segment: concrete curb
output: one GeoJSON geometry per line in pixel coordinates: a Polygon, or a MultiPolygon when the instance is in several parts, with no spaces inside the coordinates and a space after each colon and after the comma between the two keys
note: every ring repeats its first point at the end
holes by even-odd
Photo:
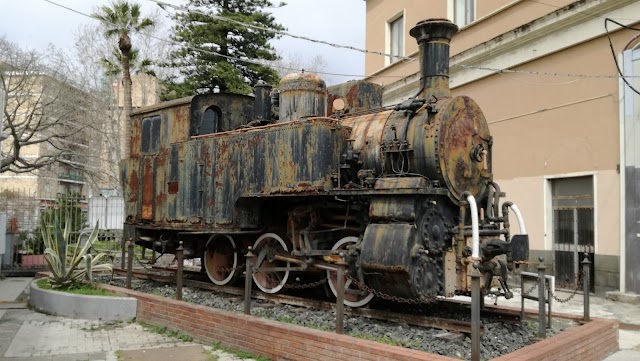
{"type": "Polygon", "coordinates": [[[81,295],[51,290],[40,289],[34,280],[30,286],[30,292],[29,303],[37,311],[53,315],[79,319],[111,321],[130,321],[136,317],[137,309],[137,299],[132,297],[102,296],[81,295]]]}

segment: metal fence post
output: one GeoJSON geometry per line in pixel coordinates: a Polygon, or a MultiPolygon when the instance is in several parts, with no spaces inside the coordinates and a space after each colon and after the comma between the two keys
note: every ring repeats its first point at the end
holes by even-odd
{"type": "Polygon", "coordinates": [[[542,339],[546,338],[546,325],[545,308],[546,298],[545,285],[546,281],[545,276],[545,271],[546,267],[544,263],[544,257],[540,256],[539,259],[540,263],[537,267],[538,273],[538,295],[539,309],[538,320],[539,324],[538,337],[542,339]]]}
{"type": "Polygon", "coordinates": [[[478,269],[480,264],[474,262],[471,274],[471,296],[472,300],[471,313],[471,361],[480,361],[480,329],[481,325],[480,316],[481,293],[480,286],[480,279],[481,275],[478,269]]]}
{"type": "Polygon", "coordinates": [[[244,313],[250,316],[251,312],[251,290],[253,282],[252,273],[253,275],[253,258],[254,256],[252,252],[252,246],[248,246],[248,251],[246,255],[246,269],[245,280],[244,303],[244,313]]]}
{"type": "Polygon", "coordinates": [[[585,252],[585,257],[582,262],[583,282],[584,304],[584,321],[586,322],[590,321],[590,266],[590,262],[588,258],[588,253],[585,252]]]}
{"type": "Polygon", "coordinates": [[[176,276],[176,300],[182,300],[182,294],[183,272],[183,262],[184,252],[183,243],[181,240],[177,249],[176,250],[177,269],[176,276]]]}
{"type": "Polygon", "coordinates": [[[132,271],[133,264],[134,242],[130,239],[127,243],[127,273],[126,284],[126,288],[131,289],[132,271]]]}
{"type": "Polygon", "coordinates": [[[344,312],[344,270],[342,266],[337,266],[337,288],[336,311],[336,333],[343,334],[343,328],[344,322],[343,324],[344,312]]]}
{"type": "MultiPolygon", "coordinates": [[[[125,269],[125,259],[127,247],[128,244],[124,237],[122,237],[121,244],[121,269],[125,269]]],[[[130,238],[129,241],[131,240],[130,238]]]]}

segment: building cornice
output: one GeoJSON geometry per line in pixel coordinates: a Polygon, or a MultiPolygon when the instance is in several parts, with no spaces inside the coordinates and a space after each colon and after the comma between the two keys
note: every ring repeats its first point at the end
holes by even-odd
{"type": "MultiPolygon", "coordinates": [[[[606,33],[603,24],[605,17],[621,19],[621,23],[629,25],[638,21],[628,19],[630,14],[640,14],[640,2],[633,0],[595,0],[574,3],[471,48],[461,52],[451,58],[450,83],[452,89],[495,74],[495,72],[475,68],[479,67],[499,69],[508,69],[543,57],[601,36],[606,33]],[[460,65],[473,67],[467,69],[460,65]]],[[[385,99],[398,100],[408,92],[418,87],[419,75],[415,73],[386,86],[385,99]]]]}

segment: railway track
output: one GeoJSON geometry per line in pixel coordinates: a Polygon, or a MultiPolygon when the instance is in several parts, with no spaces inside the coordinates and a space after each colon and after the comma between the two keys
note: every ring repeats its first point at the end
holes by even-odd
{"type": "MultiPolygon", "coordinates": [[[[345,315],[356,316],[372,319],[438,329],[456,333],[471,334],[471,323],[467,321],[408,313],[402,313],[393,311],[369,308],[354,308],[344,307],[345,315]]],[[[251,295],[253,299],[294,306],[335,312],[336,308],[335,302],[331,302],[284,294],[269,294],[253,289],[251,295]]],[[[198,280],[204,278],[200,272],[184,270],[183,286],[218,292],[240,297],[244,295],[244,287],[219,286],[207,281],[198,280]]],[[[171,284],[176,284],[175,268],[153,267],[152,272],[144,271],[133,271],[131,275],[135,278],[171,284]]],[[[497,320],[508,323],[515,323],[520,322],[520,314],[516,311],[512,312],[485,307],[481,314],[483,318],[497,320]]],[[[448,307],[456,307],[460,313],[470,305],[460,302],[443,302],[448,307]]],[[[115,268],[113,274],[122,275],[127,275],[127,270],[115,268]]]]}

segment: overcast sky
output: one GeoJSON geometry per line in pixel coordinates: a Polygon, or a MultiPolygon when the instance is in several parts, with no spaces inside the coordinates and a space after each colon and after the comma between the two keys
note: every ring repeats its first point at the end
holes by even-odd
{"type": "MultiPolygon", "coordinates": [[[[287,6],[271,10],[279,23],[286,27],[290,33],[330,42],[364,48],[365,36],[365,0],[287,0],[287,6]]],[[[24,47],[42,50],[49,44],[65,49],[72,47],[74,40],[73,32],[82,24],[96,21],[40,0],[0,0],[0,36],[5,35],[7,39],[24,47]]],[[[327,63],[326,72],[360,75],[364,74],[364,54],[356,51],[341,49],[284,36],[273,44],[283,54],[295,54],[307,59],[321,53],[327,63]]],[[[110,0],[51,0],[68,7],[89,14],[98,6],[108,4],[110,0]]],[[[137,0],[142,6],[145,13],[154,12],[158,5],[148,0],[137,0]]],[[[331,76],[327,81],[331,83],[341,83],[354,77],[345,77],[331,76]]],[[[163,0],[181,6],[187,0],[163,0]]],[[[271,1],[277,4],[281,1],[271,1]]]]}

